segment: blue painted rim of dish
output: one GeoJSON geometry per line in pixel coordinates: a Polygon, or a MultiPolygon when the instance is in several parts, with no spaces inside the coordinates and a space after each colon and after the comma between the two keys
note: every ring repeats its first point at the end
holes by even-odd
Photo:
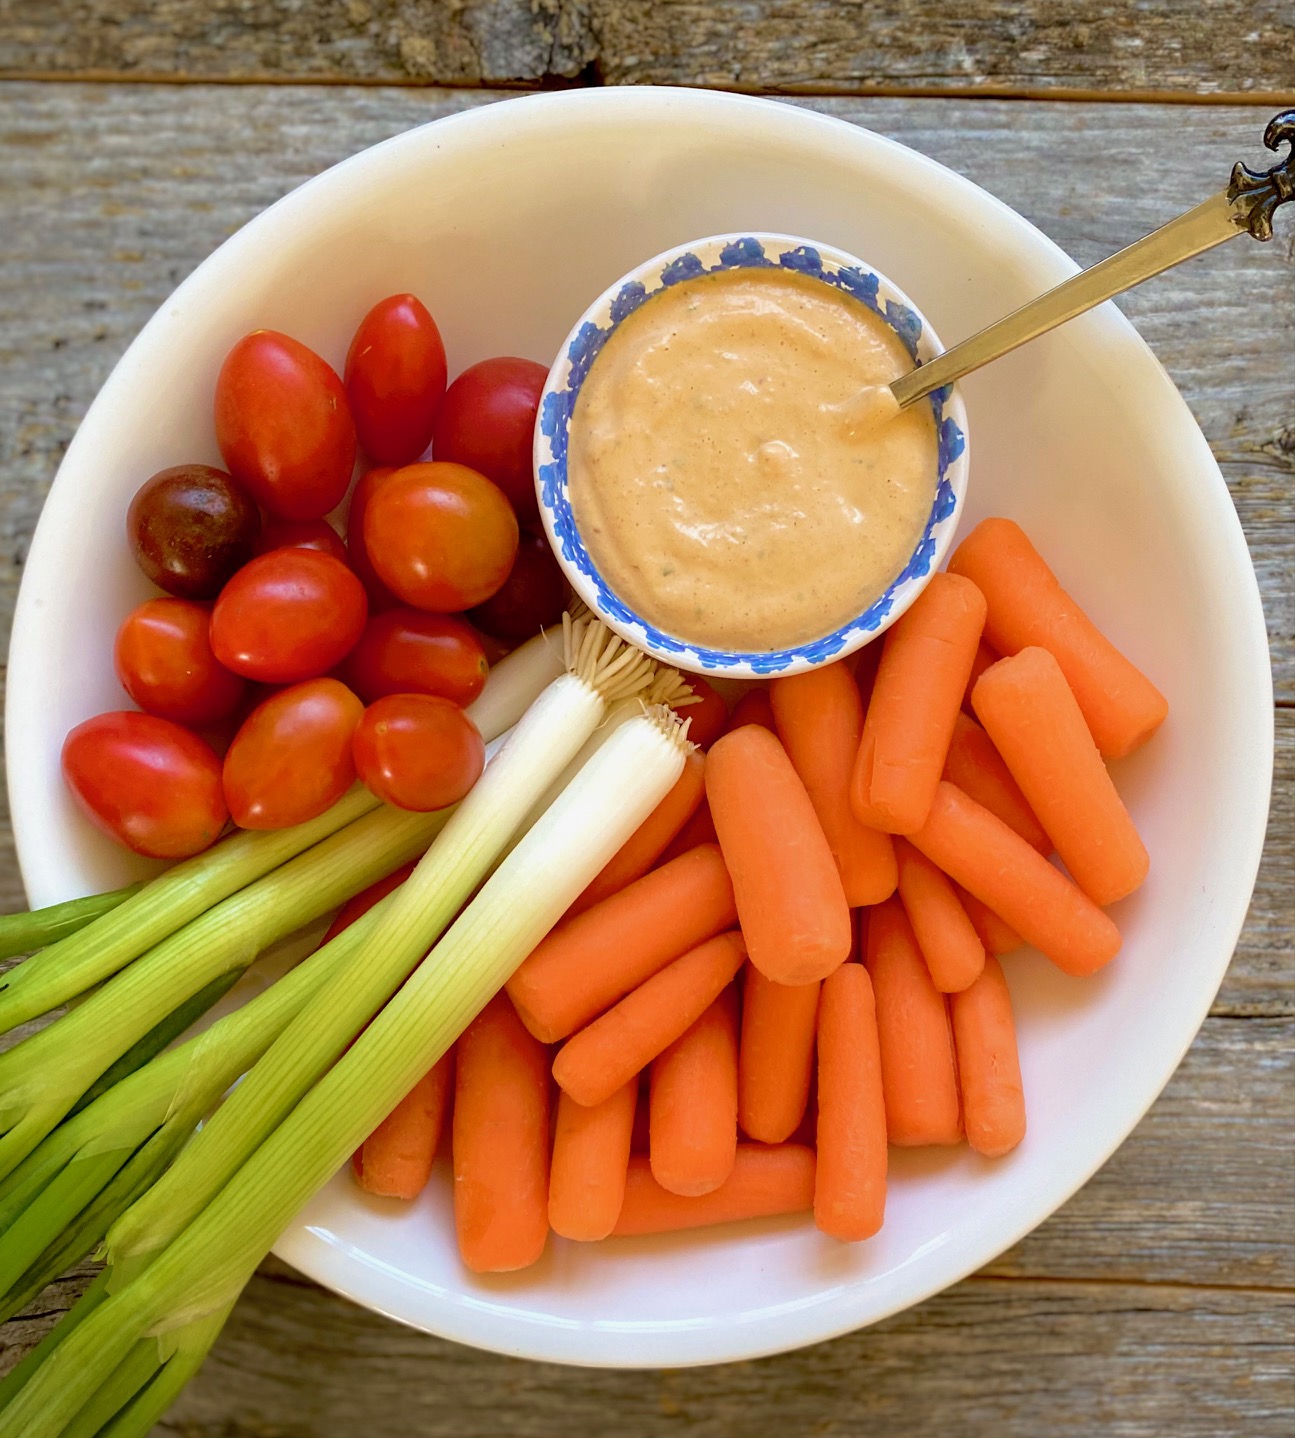
{"type": "Polygon", "coordinates": [[[818,640],[776,651],[744,652],[715,650],[693,645],[651,625],[612,590],[594,565],[575,522],[568,493],[567,466],[569,428],[582,385],[599,353],[614,331],[648,299],[675,284],[707,274],[743,268],[781,268],[812,277],[848,293],[882,318],[899,337],[917,364],[934,357],[940,347],[920,315],[901,292],[862,263],[801,242],[779,252],[780,237],[743,235],[696,243],[660,256],[606,293],[578,324],[555,362],[541,402],[536,434],[536,474],[540,505],[550,537],[576,586],[593,610],[646,649],[671,662],[719,673],[764,676],[816,666],[859,647],[883,628],[898,603],[906,608],[929,577],[956,524],[965,472],[966,438],[964,430],[949,413],[952,385],[929,396],[938,438],[937,488],[923,536],[906,566],[885,592],[858,617],[818,640]]]}

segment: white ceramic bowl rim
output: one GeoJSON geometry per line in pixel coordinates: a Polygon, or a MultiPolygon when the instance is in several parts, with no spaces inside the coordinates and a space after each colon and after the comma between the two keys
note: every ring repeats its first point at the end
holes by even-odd
{"type": "Polygon", "coordinates": [[[576,524],[569,496],[567,465],[569,428],[583,384],[604,345],[626,319],[648,300],[674,285],[706,275],[744,268],[781,268],[833,286],[862,303],[893,330],[917,365],[936,357],[944,348],[930,324],[906,294],[864,261],[838,248],[797,236],[760,231],[726,233],[678,245],[650,259],[608,288],[576,322],[556,358],[542,395],[535,439],[536,482],[541,514],[556,554],[578,595],[618,633],[666,662],[736,677],[759,677],[804,670],[853,652],[899,618],[918,596],[952,543],[965,493],[969,459],[965,410],[954,386],[945,386],[928,396],[938,436],[937,485],[927,523],[910,559],[889,586],[858,616],[819,639],[773,651],[724,651],[696,645],[663,631],[628,605],[610,586],[595,565],[576,524]]]}
{"type": "MultiPolygon", "coordinates": [[[[1242,927],[1262,850],[1272,770],[1272,691],[1263,611],[1241,528],[1216,462],[1183,400],[1127,319],[1109,304],[1042,341],[1026,372],[1051,382],[1078,374],[1094,404],[1108,404],[1123,422],[1137,404],[1148,453],[1167,482],[1157,497],[1166,522],[1189,531],[1199,545],[1176,572],[1176,593],[1206,595],[1211,605],[1181,656],[1184,707],[1203,709],[1209,760],[1157,786],[1195,859],[1167,906],[1155,870],[1144,901],[1171,930],[1086,983],[1085,1006],[1098,1025],[1121,1020],[1122,985],[1139,968],[1157,985],[1110,1072],[1094,1071],[1087,1049],[1074,1055],[1074,1126],[1044,1134],[955,1190],[948,1225],[922,1234],[895,1264],[865,1256],[861,1272],[818,1267],[804,1220],[729,1226],[669,1240],[615,1240],[592,1270],[568,1246],[545,1271],[475,1281],[453,1263],[420,1263],[426,1249],[444,1257],[445,1214],[371,1210],[342,1173],[281,1236],[274,1251],[306,1274],[359,1303],[421,1329],[498,1352],[556,1362],[634,1367],[679,1366],[746,1359],[827,1339],[918,1303],[989,1262],[1051,1215],[1111,1156],[1166,1085],[1208,1012],[1242,927]],[[1197,650],[1220,657],[1226,678],[1202,685],[1197,650]],[[663,1270],[679,1288],[679,1310],[657,1303],[663,1270]],[[1205,778],[1209,808],[1194,809],[1205,778]]],[[[627,226],[654,223],[652,249],[675,240],[658,204],[711,136],[727,157],[747,146],[757,182],[812,170],[813,185],[795,193],[844,234],[868,234],[868,215],[836,206],[833,194],[902,175],[905,233],[921,251],[923,197],[1015,280],[1016,303],[1077,271],[1054,242],[974,183],[896,142],[800,105],[711,92],[629,87],[563,92],[474,108],[388,140],[312,179],[246,224],[192,274],[136,337],[86,414],[54,481],[29,551],[15,617],[7,702],[7,770],[18,858],[32,903],[52,903],[142,874],[74,813],[57,773],[60,736],[72,722],[120,703],[106,658],[119,615],[142,596],[139,577],[104,561],[103,536],[113,531],[140,475],[186,456],[157,447],[186,408],[206,407],[222,353],[252,325],[301,321],[303,339],[321,346],[325,314],[337,317],[328,353],[345,353],[341,317],[318,302],[320,249],[358,233],[387,262],[389,228],[419,260],[428,246],[407,212],[410,192],[431,189],[440,208],[423,217],[439,236],[458,234],[442,204],[447,178],[468,201],[482,190],[483,167],[516,146],[526,164],[541,145],[565,157],[578,137],[667,135],[674,165],[626,174],[625,156],[607,159],[598,196],[626,206],[619,263],[596,273],[585,249],[573,261],[602,281],[633,263],[627,226]],[[274,308],[305,255],[309,283],[287,311],[274,308]],[[394,219],[374,223],[375,205],[390,196],[394,219]]],[[[726,192],[718,206],[699,202],[691,233],[758,225],[772,194],[766,184],[752,200],[726,192]]],[[[555,274],[592,226],[583,212],[546,252],[555,274]]],[[[1073,467],[1057,533],[1084,517],[1085,474],[1073,467]]],[[[994,434],[989,382],[971,377],[978,436],[994,434]]],[[[517,258],[526,239],[500,226],[500,265],[532,284],[517,258]]],[[[896,1220],[941,1177],[938,1169],[896,1200],[896,1220]]],[[[453,310],[463,268],[432,272],[453,310]]],[[[566,327],[566,310],[544,328],[544,354],[566,327]]],[[[575,184],[588,171],[584,151],[567,167],[575,184]]],[[[1032,487],[1038,454],[1018,455],[1032,487]]],[[[356,321],[373,296],[350,295],[356,321]]],[[[517,204],[509,192],[497,209],[512,218],[517,204]]],[[[1026,981],[1035,970],[1027,955],[1015,972],[1026,981]]],[[[950,296],[969,293],[951,274],[950,296]]]]}

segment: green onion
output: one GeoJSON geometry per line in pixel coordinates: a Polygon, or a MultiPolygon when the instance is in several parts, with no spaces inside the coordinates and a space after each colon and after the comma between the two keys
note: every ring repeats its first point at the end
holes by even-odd
{"type": "Polygon", "coordinates": [[[307,1090],[345,1050],[354,1037],[400,987],[490,869],[540,797],[597,728],[608,708],[629,698],[654,680],[653,663],[596,623],[567,624],[566,643],[570,671],[552,682],[531,706],[394,899],[391,908],[363,953],[331,982],[291,1024],[161,1179],[110,1231],[107,1245],[114,1268],[126,1273],[148,1260],[182,1231],[307,1090]]]}
{"type": "Polygon", "coordinates": [[[160,1021],[104,1071],[69,1111],[68,1117],[73,1117],[126,1077],[152,1060],[193,1025],[231,989],[241,976],[237,970],[216,978],[160,1021]]]}
{"type": "Polygon", "coordinates": [[[227,1088],[259,1058],[289,1022],[329,979],[353,958],[390,902],[389,897],[269,988],[186,1043],[128,1076],[84,1111],[60,1124],[0,1186],[0,1322],[19,1310],[54,1277],[92,1250],[104,1237],[112,1223],[155,1181],[227,1088]],[[49,1194],[63,1173],[76,1165],[89,1166],[107,1155],[116,1161],[104,1165],[110,1176],[74,1219],[50,1205],[49,1194]]]}
{"type": "MultiPolygon", "coordinates": [[[[518,722],[534,700],[551,682],[566,671],[563,634],[541,632],[502,658],[493,666],[482,692],[465,712],[486,739],[503,734],[518,722]]],[[[572,605],[567,612],[573,621],[583,618],[572,605]]]]}
{"type": "Polygon", "coordinates": [[[35,911],[0,916],[0,960],[33,952],[77,932],[93,921],[110,912],[143,888],[143,883],[136,883],[116,890],[67,901],[35,911]]]}
{"type": "Polygon", "coordinates": [[[358,787],[321,816],[290,829],[263,833],[244,832],[231,835],[200,855],[173,866],[108,913],[32,957],[0,978],[0,1032],[8,1031],[55,1008],[106,979],[219,902],[377,807],[378,800],[358,787]]]}
{"type": "MultiPolygon", "coordinates": [[[[57,929],[62,912],[103,903],[105,910],[63,937],[24,962],[0,977],[0,1034],[55,1008],[106,979],[219,902],[376,808],[379,800],[358,786],[323,815],[290,829],[262,833],[245,832],[231,835],[200,855],[174,866],[136,892],[121,891],[24,915],[2,916],[0,926],[8,925],[12,941],[30,949],[47,925],[57,929]]],[[[505,733],[563,667],[562,645],[549,636],[539,635],[494,665],[480,694],[467,711],[488,744],[505,733]]]]}
{"type": "MultiPolygon", "coordinates": [[[[673,715],[657,710],[621,725],[504,862],[398,993],[190,1225],[143,1272],[120,1287],[114,1272],[108,1294],[39,1365],[0,1415],[0,1438],[56,1438],[86,1405],[102,1421],[95,1399],[124,1364],[128,1383],[136,1378],[133,1355],[140,1340],[154,1336],[157,1366],[183,1354],[185,1376],[262,1258],[303,1203],[325,1182],[459,1034],[677,780],[686,750],[673,715]]],[[[394,924],[400,906],[394,906],[364,948],[368,959],[394,924]]]]}
{"type": "Polygon", "coordinates": [[[230,972],[242,972],[264,948],[317,918],[422,851],[446,820],[446,813],[418,814],[383,807],[370,813],[226,899],[157,945],[59,1019],[0,1055],[0,1126],[7,1130],[0,1140],[0,1179],[7,1175],[72,1108],[102,1072],[160,1021],[206,985],[230,972]]]}

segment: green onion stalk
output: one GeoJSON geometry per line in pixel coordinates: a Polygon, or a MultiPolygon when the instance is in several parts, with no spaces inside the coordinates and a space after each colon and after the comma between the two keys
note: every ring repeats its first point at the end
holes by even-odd
{"type": "MultiPolygon", "coordinates": [[[[18,1022],[107,977],[78,1007],[0,1057],[0,1180],[9,1174],[117,1063],[144,1062],[149,1055],[144,1039],[202,991],[242,972],[264,948],[309,923],[403,863],[424,853],[448,814],[412,814],[381,806],[369,794],[356,792],[311,824],[327,836],[298,853],[307,824],[275,833],[236,835],[205,855],[175,867],[109,913],[5,975],[12,987],[0,993],[0,1012],[8,999],[12,1021],[18,1022]],[[191,916],[197,892],[228,896],[181,924],[168,921],[160,898],[168,896],[178,912],[191,916]],[[167,935],[153,945],[126,942],[127,935],[102,927],[123,924],[133,911],[143,932],[167,935]],[[295,855],[266,873],[266,854],[295,855]],[[37,979],[20,986],[16,977],[31,970],[37,979]],[[359,815],[339,828],[338,815],[359,815]]],[[[554,636],[540,634],[496,665],[469,712],[488,743],[499,738],[514,715],[523,711],[562,666],[554,636]]]]}
{"type": "MultiPolygon", "coordinates": [[[[175,865],[150,882],[66,902],[28,913],[0,916],[0,959],[41,950],[0,977],[0,1034],[56,1008],[101,983],[208,909],[378,807],[378,799],[358,785],[322,815],[294,827],[271,832],[240,832],[227,837],[202,854],[175,865]]],[[[487,743],[505,733],[563,667],[562,645],[554,635],[541,633],[495,664],[480,695],[466,711],[487,743]]]]}
{"type": "MultiPolygon", "coordinates": [[[[55,942],[0,977],[0,1033],[6,1032],[63,1004],[108,979],[212,907],[377,807],[379,800],[358,786],[322,815],[292,828],[271,832],[236,832],[194,858],[178,863],[97,918],[55,942]]],[[[34,915],[5,917],[27,919],[36,933],[46,909],[34,915]]]]}
{"type": "Polygon", "coordinates": [[[653,662],[596,622],[567,623],[567,673],[554,680],[528,709],[490,765],[397,893],[382,926],[360,959],[348,965],[289,1026],[153,1188],[114,1225],[108,1236],[108,1254],[115,1270],[126,1275],[148,1262],[190,1223],[312,1085],[341,1056],[358,1033],[402,985],[495,864],[536,803],[614,708],[655,683],[653,662]]]}
{"type": "Polygon", "coordinates": [[[139,882],[108,892],[70,900],[30,912],[0,915],[0,960],[31,953],[78,932],[92,922],[113,910],[144,888],[144,884],[139,882]]]}
{"type": "Polygon", "coordinates": [[[245,970],[265,948],[319,917],[403,863],[422,853],[445,820],[444,814],[413,814],[381,806],[208,910],[144,954],[61,1017],[0,1056],[0,1180],[7,1176],[70,1111],[100,1075],[165,1017],[214,980],[245,970]]]}
{"type": "Polygon", "coordinates": [[[22,1309],[47,1283],[92,1251],[121,1213],[151,1187],[229,1086],[251,1067],[328,980],[351,961],[390,902],[388,897],[259,995],[176,1048],[141,1067],[54,1129],[0,1186],[0,1323],[22,1309]]]}
{"type": "MultiPolygon", "coordinates": [[[[142,1438],[158,1411],[147,1395],[174,1392],[191,1373],[256,1267],[292,1218],[465,1028],[607,861],[670,789],[681,772],[687,746],[681,726],[669,711],[653,710],[620,726],[498,868],[413,974],[349,1048],[312,1086],[186,1228],[134,1276],[112,1269],[85,1312],[71,1311],[72,1330],[60,1339],[56,1328],[15,1385],[0,1418],[0,1438],[43,1438],[104,1432],[119,1438],[142,1438]]],[[[417,872],[398,893],[349,969],[360,974],[410,925],[409,893],[417,872]]],[[[329,985],[303,1010],[295,1029],[306,1066],[313,1066],[306,1015],[318,1017],[337,996],[329,985]]]]}

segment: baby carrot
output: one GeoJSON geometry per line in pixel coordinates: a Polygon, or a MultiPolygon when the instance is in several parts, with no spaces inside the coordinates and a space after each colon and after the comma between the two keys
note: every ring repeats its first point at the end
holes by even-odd
{"type": "Polygon", "coordinates": [[[353,1154],[353,1170],[359,1186],[366,1192],[383,1197],[413,1199],[422,1191],[430,1177],[443,1125],[453,1067],[453,1050],[446,1053],[353,1154]]]}
{"type": "Polygon", "coordinates": [[[913,844],[947,874],[974,895],[1068,974],[1086,976],[1109,962],[1118,951],[1122,939],[1112,920],[1063,874],[1003,822],[951,784],[942,782],[927,822],[912,838],[913,844]]]}
{"type": "Polygon", "coordinates": [[[977,646],[976,654],[973,660],[970,675],[963,695],[962,708],[968,714],[972,714],[971,699],[971,692],[980,675],[999,659],[999,655],[988,645],[982,637],[977,646]]]}
{"type": "Polygon", "coordinates": [[[888,1126],[884,1097],[875,1003],[869,975],[862,965],[847,963],[823,981],[818,1018],[818,1092],[817,1167],[814,1197],[815,1224],[820,1230],[847,1242],[865,1239],[875,1234],[883,1224],[886,1192],[888,1126]]]}
{"type": "Polygon", "coordinates": [[[548,1197],[548,1222],[556,1233],[573,1240],[591,1241],[607,1237],[614,1227],[623,1202],[638,1090],[637,1076],[596,1107],[581,1106],[564,1093],[559,1093],[548,1197]]]}
{"type": "Polygon", "coordinates": [[[702,844],[717,844],[718,840],[707,801],[703,798],[699,807],[659,857],[656,867],[661,867],[702,844]]]}
{"type": "Polygon", "coordinates": [[[728,707],[722,696],[704,678],[690,674],[686,677],[688,686],[695,700],[679,710],[680,716],[691,721],[688,733],[689,740],[702,749],[707,749],[722,733],[728,720],[728,707]]]}
{"type": "Polygon", "coordinates": [[[691,751],[679,779],[654,810],[590,883],[568,911],[568,916],[580,913],[641,877],[648,871],[696,812],[704,798],[704,755],[699,751],[691,751]]]}
{"type": "Polygon", "coordinates": [[[795,675],[773,679],[770,694],[778,735],[811,800],[838,867],[847,901],[851,908],[878,903],[893,894],[897,880],[894,847],[889,835],[863,825],[854,815],[850,801],[851,781],[863,726],[863,709],[855,679],[844,664],[839,662],[795,675]]]}
{"type": "Polygon", "coordinates": [[[999,817],[1045,856],[1053,852],[1053,843],[1016,782],[1003,758],[985,730],[966,714],[959,712],[942,777],[999,817]]]}
{"type": "Polygon", "coordinates": [[[746,957],[745,945],[739,932],[730,932],[709,940],[669,964],[568,1040],[553,1060],[553,1075],[558,1085],[578,1103],[590,1106],[601,1104],[685,1032],[729,985],[746,957]]]}
{"type": "Polygon", "coordinates": [[[1099,754],[1077,702],[1055,657],[1047,649],[1028,647],[988,669],[972,693],[975,709],[1078,886],[1101,907],[1123,898],[1142,884],[1149,869],[1149,856],[1099,754]]]}
{"type": "Polygon", "coordinates": [[[851,945],[851,916],[835,861],[806,789],[777,737],[759,726],[747,726],[718,739],[708,757],[706,779],[708,798],[724,858],[731,876],[739,919],[753,964],[774,981],[794,985],[820,980],[847,958],[851,945]]]}
{"type": "Polygon", "coordinates": [[[980,978],[968,989],[951,997],[951,1011],[968,1142],[974,1150],[991,1157],[1001,1156],[1019,1144],[1026,1132],[1026,1114],[1010,995],[999,961],[990,957],[980,978]]]}
{"type": "Polygon", "coordinates": [[[1000,654],[1009,655],[1032,645],[1048,649],[1057,660],[1075,696],[1099,751],[1107,758],[1122,757],[1138,747],[1163,722],[1169,708],[1163,695],[1096,627],[1064,589],[1022,530],[1012,521],[996,518],[983,521],[956,549],[948,564],[951,572],[965,576],[981,587],[989,606],[984,637],[1000,654]]]}
{"type": "Polygon", "coordinates": [[[738,1119],[741,1129],[751,1138],[763,1142],[783,1142],[794,1132],[805,1112],[813,1069],[815,1029],[820,983],[795,986],[776,984],[748,962],[744,974],[741,1031],[738,1061],[738,1119]]]}
{"type": "Polygon", "coordinates": [[[990,908],[959,885],[955,884],[954,888],[965,911],[987,953],[1000,956],[1014,951],[1024,946],[1024,939],[990,908]]]}
{"type": "Polygon", "coordinates": [[[653,871],[583,913],[562,922],[532,952],[507,983],[507,990],[528,1030],[544,1042],[563,1040],[681,954],[734,924],[737,917],[732,884],[718,847],[706,844],[653,871]]]}
{"type": "Polygon", "coordinates": [[[726,733],[749,724],[756,724],[775,732],[775,719],[768,688],[761,686],[749,690],[738,699],[730,715],[724,731],[726,733]]]}
{"type": "Polygon", "coordinates": [[[812,1148],[795,1144],[740,1144],[729,1176],[718,1188],[703,1196],[683,1197],[661,1187],[644,1158],[635,1155],[630,1161],[624,1201],[613,1236],[630,1236],[669,1232],[747,1219],[807,1211],[813,1206],[815,1179],[815,1156],[812,1148]]]}
{"type": "Polygon", "coordinates": [[[352,897],[337,913],[321,941],[321,946],[329,942],[366,913],[408,878],[415,867],[415,861],[402,866],[352,897]]]}
{"type": "Polygon", "coordinates": [[[951,993],[964,989],[980,975],[985,963],[985,949],[950,880],[928,859],[904,839],[896,839],[899,874],[899,895],[932,980],[941,993],[951,993]]]}
{"type": "Polygon", "coordinates": [[[548,1233],[549,1077],[546,1049],[526,1031],[505,995],[496,995],[458,1040],[452,1136],[455,1222],[459,1251],[464,1264],[473,1272],[502,1272],[529,1266],[542,1255],[548,1233]]]}
{"type": "Polygon", "coordinates": [[[985,601],[975,585],[960,576],[936,573],[907,612],[888,630],[854,769],[851,795],[854,813],[864,825],[894,833],[910,833],[921,826],[930,807],[943,767],[985,617],[985,601]]]}
{"type": "Polygon", "coordinates": [[[962,1135],[952,1034],[945,998],[933,985],[901,903],[896,897],[873,909],[870,916],[866,961],[873,988],[887,1129],[890,1143],[900,1146],[957,1144],[962,1135]]]}
{"type": "Polygon", "coordinates": [[[650,1074],[650,1127],[649,1150],[651,1170],[658,1183],[673,1193],[694,1196],[711,1192],[722,1184],[732,1170],[737,1143],[737,1003],[731,984],[687,1031],[652,1063],[650,1074]]]}

